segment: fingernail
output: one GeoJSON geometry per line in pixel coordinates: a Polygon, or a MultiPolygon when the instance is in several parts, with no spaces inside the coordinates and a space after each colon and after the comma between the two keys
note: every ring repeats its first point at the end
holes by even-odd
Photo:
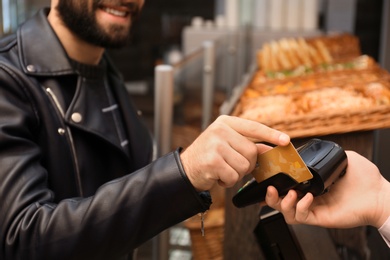
{"type": "Polygon", "coordinates": [[[290,137],[286,134],[282,133],[279,138],[279,141],[282,143],[286,144],[290,142],[290,137]]]}

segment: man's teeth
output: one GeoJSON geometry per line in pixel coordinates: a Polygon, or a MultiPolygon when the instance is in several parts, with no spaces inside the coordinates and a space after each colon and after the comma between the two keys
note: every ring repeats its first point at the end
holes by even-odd
{"type": "Polygon", "coordinates": [[[126,12],[117,10],[116,9],[106,8],[105,7],[104,11],[110,14],[117,16],[124,17],[126,16],[126,12]]]}

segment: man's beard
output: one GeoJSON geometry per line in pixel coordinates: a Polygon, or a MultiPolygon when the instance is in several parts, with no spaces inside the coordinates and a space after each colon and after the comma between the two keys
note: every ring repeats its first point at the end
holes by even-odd
{"type": "MultiPolygon", "coordinates": [[[[89,12],[87,0],[60,0],[57,7],[57,10],[63,22],[73,33],[83,40],[91,44],[106,48],[117,48],[125,46],[129,40],[130,36],[130,28],[125,28],[119,25],[110,25],[108,33],[96,22],[95,12],[98,8],[98,5],[101,0],[94,0],[93,3],[92,10],[89,12]]],[[[137,18],[140,12],[140,7],[132,5],[132,10],[131,17],[132,23],[137,18]]]]}

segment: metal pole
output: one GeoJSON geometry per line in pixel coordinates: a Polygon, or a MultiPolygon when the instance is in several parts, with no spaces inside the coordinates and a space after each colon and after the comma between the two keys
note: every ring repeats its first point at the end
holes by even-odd
{"type": "MultiPolygon", "coordinates": [[[[173,68],[169,65],[160,65],[155,68],[155,106],[154,131],[157,153],[157,158],[167,153],[171,150],[172,136],[173,101],[174,85],[173,68]]],[[[153,260],[169,260],[169,230],[165,230],[153,239],[153,260]]]]}
{"type": "Polygon", "coordinates": [[[214,92],[215,78],[215,46],[214,42],[210,41],[203,42],[204,54],[203,80],[202,101],[203,105],[202,112],[202,131],[211,123],[213,111],[214,92]]]}
{"type": "Polygon", "coordinates": [[[228,37],[227,61],[226,78],[227,76],[227,97],[230,97],[237,82],[236,81],[236,72],[237,66],[236,68],[237,59],[236,61],[237,55],[236,31],[232,28],[229,32],[228,37]]]}
{"type": "Polygon", "coordinates": [[[155,140],[157,144],[157,155],[161,156],[167,153],[171,150],[172,130],[173,99],[174,85],[173,68],[169,65],[160,65],[155,68],[155,111],[154,126],[155,140]]]}

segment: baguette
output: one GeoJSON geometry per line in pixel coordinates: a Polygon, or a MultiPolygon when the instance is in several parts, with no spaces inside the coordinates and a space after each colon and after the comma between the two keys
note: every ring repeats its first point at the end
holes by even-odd
{"type": "Polygon", "coordinates": [[[261,49],[257,52],[258,60],[257,58],[259,70],[270,71],[276,71],[289,70],[301,66],[310,67],[317,66],[321,64],[329,64],[349,59],[360,56],[360,45],[357,37],[347,34],[343,34],[337,35],[315,37],[306,39],[302,38],[283,38],[277,41],[272,41],[269,43],[265,43],[261,49]]]}

